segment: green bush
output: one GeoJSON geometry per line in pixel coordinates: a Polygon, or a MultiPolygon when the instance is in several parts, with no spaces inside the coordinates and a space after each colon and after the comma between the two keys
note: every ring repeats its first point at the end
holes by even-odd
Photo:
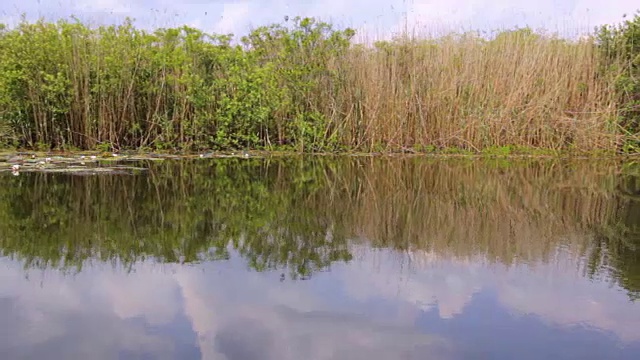
{"type": "Polygon", "coordinates": [[[620,24],[611,26],[607,25],[600,27],[597,32],[598,44],[603,55],[605,72],[611,77],[617,93],[620,111],[620,126],[627,133],[629,141],[628,145],[637,148],[640,144],[640,15],[640,11],[634,15],[633,19],[627,20],[620,24]]]}
{"type": "Polygon", "coordinates": [[[6,137],[8,127],[17,132],[22,146],[35,147],[43,145],[52,148],[94,148],[99,145],[114,148],[194,149],[199,148],[262,148],[276,143],[323,143],[326,120],[318,110],[318,99],[311,94],[333,81],[334,74],[327,70],[327,60],[348,49],[353,30],[336,31],[328,24],[310,19],[296,18],[289,27],[275,26],[258,28],[242,39],[242,44],[231,45],[231,35],[211,35],[187,26],[150,32],[136,29],[130,20],[121,25],[90,28],[78,22],[60,21],[56,23],[24,21],[14,29],[0,28],[0,137],[6,137]]]}

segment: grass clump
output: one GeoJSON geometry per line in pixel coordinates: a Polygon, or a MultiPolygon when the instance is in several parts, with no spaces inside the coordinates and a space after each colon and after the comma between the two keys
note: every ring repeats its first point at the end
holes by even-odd
{"type": "MultiPolygon", "coordinates": [[[[151,31],[138,30],[130,20],[121,25],[91,27],[74,20],[23,22],[11,29],[0,26],[0,140],[4,145],[42,149],[147,149],[151,150],[252,149],[315,151],[415,151],[468,153],[492,149],[532,148],[530,149],[616,152],[637,134],[637,127],[629,118],[630,96],[623,97],[616,86],[623,52],[619,40],[607,43],[608,52],[601,51],[603,38],[571,41],[522,29],[502,32],[491,40],[469,33],[433,38],[404,35],[393,40],[360,45],[352,42],[355,32],[351,29],[335,30],[330,24],[310,18],[296,18],[286,23],[259,27],[235,43],[232,35],[209,34],[188,26],[151,31]]],[[[606,36],[617,39],[621,36],[617,29],[606,36]]]]}

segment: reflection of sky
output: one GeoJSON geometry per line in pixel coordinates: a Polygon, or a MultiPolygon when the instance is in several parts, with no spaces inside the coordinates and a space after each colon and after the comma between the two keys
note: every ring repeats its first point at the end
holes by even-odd
{"type": "Polygon", "coordinates": [[[138,264],[133,273],[127,274],[105,265],[90,267],[75,275],[62,275],[55,271],[30,271],[27,278],[19,262],[6,259],[0,260],[0,345],[0,358],[106,359],[145,355],[155,358],[252,359],[360,359],[423,358],[430,353],[434,359],[481,358],[542,358],[546,355],[556,358],[637,358],[640,354],[640,305],[629,302],[623,291],[581,277],[573,262],[563,258],[551,265],[537,265],[534,270],[523,266],[510,269],[477,261],[444,260],[432,255],[413,254],[412,260],[388,252],[359,250],[355,262],[334,266],[331,272],[319,273],[306,282],[279,281],[279,273],[259,273],[247,271],[243,262],[235,258],[230,261],[189,266],[138,264]]]}

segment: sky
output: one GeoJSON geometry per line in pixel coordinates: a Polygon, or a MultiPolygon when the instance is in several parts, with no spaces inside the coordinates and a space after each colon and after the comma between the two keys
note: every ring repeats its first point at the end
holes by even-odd
{"type": "Polygon", "coordinates": [[[287,16],[309,16],[329,21],[340,27],[351,26],[368,38],[385,38],[406,28],[413,31],[430,33],[475,30],[488,31],[527,26],[569,36],[591,31],[595,26],[621,22],[625,14],[632,16],[640,7],[637,2],[627,0],[416,0],[216,0],[4,0],[0,4],[0,23],[14,25],[23,13],[31,20],[41,17],[48,19],[66,18],[72,15],[94,24],[117,23],[127,17],[135,18],[137,26],[149,29],[172,26],[190,25],[208,32],[243,35],[253,27],[280,22],[287,16]]]}

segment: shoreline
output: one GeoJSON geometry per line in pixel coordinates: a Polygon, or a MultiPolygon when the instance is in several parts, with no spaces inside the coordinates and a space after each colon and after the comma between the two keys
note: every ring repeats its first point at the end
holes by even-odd
{"type": "Polygon", "coordinates": [[[87,160],[91,157],[101,161],[134,160],[206,159],[217,158],[258,158],[310,156],[319,157],[350,157],[413,158],[417,157],[426,158],[457,158],[480,159],[608,159],[616,160],[627,159],[640,159],[640,153],[617,153],[598,151],[589,152],[581,151],[552,151],[541,149],[520,150],[511,152],[501,152],[490,149],[486,151],[474,152],[457,149],[447,149],[440,151],[380,151],[372,152],[350,151],[324,152],[314,152],[283,150],[236,150],[178,151],[148,151],[128,150],[108,152],[97,150],[74,150],[40,151],[25,149],[0,149],[0,164],[16,162],[20,160],[10,160],[14,157],[22,158],[21,160],[40,160],[48,158],[53,158],[63,160],[87,160]]]}

